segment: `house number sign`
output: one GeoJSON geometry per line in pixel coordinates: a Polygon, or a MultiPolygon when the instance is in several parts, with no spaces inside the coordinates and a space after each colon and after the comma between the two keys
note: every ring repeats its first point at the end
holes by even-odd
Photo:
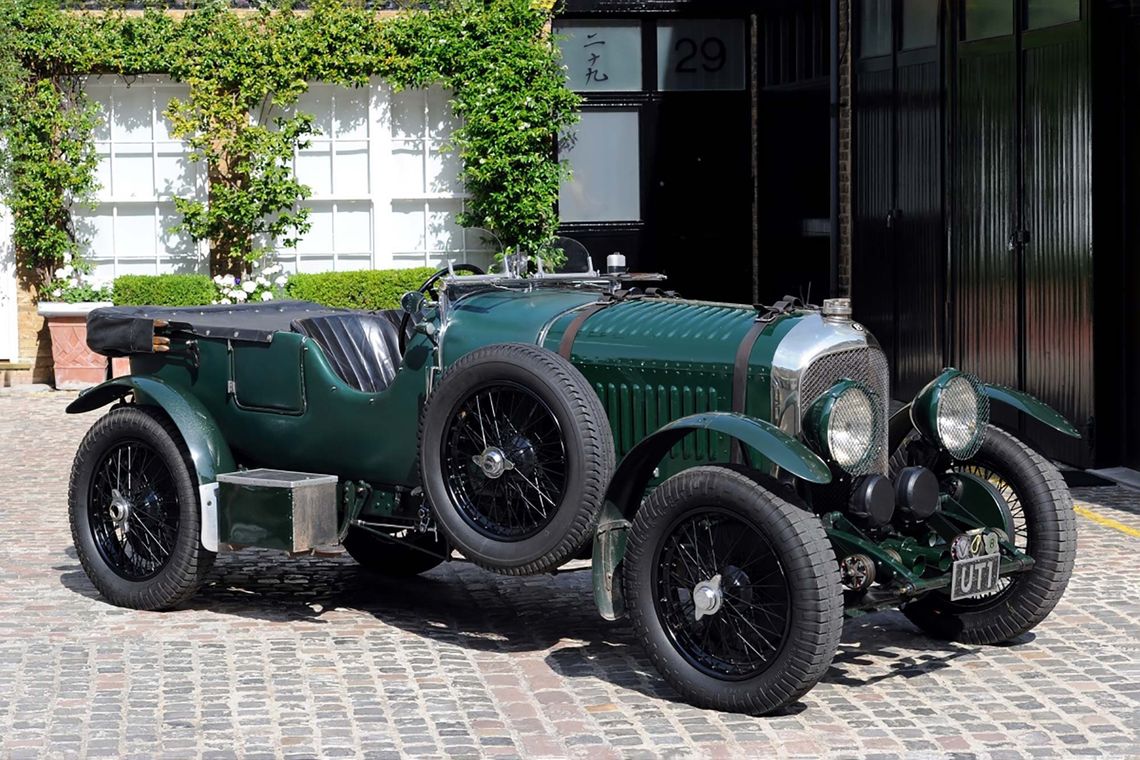
{"type": "Polygon", "coordinates": [[[659,91],[738,90],[745,88],[745,55],[744,24],[741,19],[710,19],[706,20],[680,20],[673,22],[660,22],[657,29],[657,75],[659,91]]]}

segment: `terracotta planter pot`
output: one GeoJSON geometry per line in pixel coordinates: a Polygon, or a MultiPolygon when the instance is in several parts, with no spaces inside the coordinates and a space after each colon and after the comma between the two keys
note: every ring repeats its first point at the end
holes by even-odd
{"type": "Polygon", "coordinates": [[[38,305],[38,313],[47,320],[52,344],[55,385],[56,389],[76,389],[96,385],[107,378],[107,358],[89,350],[86,341],[86,318],[88,313],[95,308],[112,305],[108,303],[63,303],[43,302],[38,305]]]}

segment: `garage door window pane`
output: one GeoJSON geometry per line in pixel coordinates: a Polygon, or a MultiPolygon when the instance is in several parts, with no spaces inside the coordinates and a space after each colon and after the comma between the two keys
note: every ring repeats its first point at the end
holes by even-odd
{"type": "Polygon", "coordinates": [[[862,57],[871,57],[890,54],[892,46],[891,39],[891,10],[892,0],[863,0],[861,5],[860,26],[860,49],[862,57]]]}
{"type": "Polygon", "coordinates": [[[1013,30],[1013,3],[1009,0],[966,0],[965,13],[966,39],[971,40],[1002,36],[1012,34],[1013,30]]]}
{"type": "Polygon", "coordinates": [[[934,46],[937,42],[938,12],[938,0],[909,0],[902,5],[902,49],[911,49],[934,46]]]}
{"type": "Polygon", "coordinates": [[[1031,29],[1051,26],[1080,20],[1080,0],[1028,0],[1028,25],[1031,29]]]}
{"type": "Polygon", "coordinates": [[[584,111],[577,127],[575,140],[563,157],[568,158],[573,173],[571,179],[563,182],[559,196],[561,220],[565,222],[640,221],[639,116],[637,110],[584,111]]]}

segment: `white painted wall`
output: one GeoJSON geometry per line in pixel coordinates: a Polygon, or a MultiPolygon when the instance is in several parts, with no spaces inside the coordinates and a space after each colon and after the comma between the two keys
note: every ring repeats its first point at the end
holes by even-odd
{"type": "MultiPolygon", "coordinates": [[[[310,272],[367,268],[397,268],[438,264],[448,259],[486,264],[488,257],[480,237],[460,230],[455,221],[466,197],[458,180],[459,158],[440,149],[455,125],[447,91],[437,88],[396,93],[377,79],[367,87],[355,89],[314,83],[295,109],[313,115],[321,134],[294,157],[297,176],[311,187],[311,229],[295,250],[278,250],[280,262],[289,270],[310,272]]],[[[90,240],[86,254],[94,262],[96,276],[112,278],[121,274],[206,271],[207,248],[170,231],[179,219],[172,202],[175,195],[206,195],[205,171],[188,160],[184,145],[170,137],[170,125],[162,115],[171,97],[185,97],[186,88],[158,77],[119,78],[91,77],[86,90],[100,106],[105,118],[96,135],[100,184],[95,209],[76,211],[79,230],[90,240]]]]}
{"type": "Polygon", "coordinates": [[[11,237],[11,217],[8,209],[0,198],[0,361],[17,361],[19,351],[17,325],[17,284],[14,248],[11,237]]]}

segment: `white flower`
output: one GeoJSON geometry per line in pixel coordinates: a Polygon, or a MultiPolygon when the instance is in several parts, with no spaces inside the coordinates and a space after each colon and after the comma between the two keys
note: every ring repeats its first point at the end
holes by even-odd
{"type": "Polygon", "coordinates": [[[223,279],[221,275],[215,275],[213,278],[213,282],[218,285],[222,285],[223,283],[223,279]]]}
{"type": "Polygon", "coordinates": [[[74,272],[74,268],[69,264],[65,264],[62,268],[63,274],[64,277],[70,276],[74,272]]]}
{"type": "Polygon", "coordinates": [[[279,263],[271,266],[264,269],[262,273],[263,274],[268,276],[282,271],[282,267],[279,263]]]}
{"type": "Polygon", "coordinates": [[[58,298],[62,297],[63,293],[62,289],[56,288],[56,289],[52,291],[52,296],[56,298],[58,298]]]}
{"type": "Polygon", "coordinates": [[[279,287],[284,287],[288,281],[288,277],[283,274],[275,278],[274,284],[279,287]]]}
{"type": "Polygon", "coordinates": [[[250,280],[246,280],[241,283],[241,289],[247,294],[252,294],[257,288],[257,282],[250,280]]]}
{"type": "Polygon", "coordinates": [[[273,294],[269,291],[264,291],[261,295],[261,301],[269,301],[273,299],[273,294]]]}
{"type": "Polygon", "coordinates": [[[219,303],[225,305],[229,305],[232,303],[230,299],[226,298],[222,298],[219,303]]]}
{"type": "Polygon", "coordinates": [[[230,274],[225,274],[222,278],[221,284],[227,287],[233,287],[236,283],[234,276],[230,274]]]}
{"type": "Polygon", "coordinates": [[[259,275],[255,280],[257,287],[267,287],[269,284],[269,280],[265,277],[259,275]]]}
{"type": "Polygon", "coordinates": [[[56,269],[54,273],[54,277],[58,279],[63,279],[68,275],[62,267],[57,269],[56,269]]]}
{"type": "Polygon", "coordinates": [[[69,285],[72,287],[76,287],[80,284],[78,278],[73,277],[68,280],[69,285]]]}
{"type": "Polygon", "coordinates": [[[238,303],[246,301],[248,296],[245,292],[240,290],[235,290],[232,295],[233,300],[238,303]]]}
{"type": "Polygon", "coordinates": [[[63,260],[65,264],[70,263],[72,259],[72,254],[66,251],[63,255],[63,260]]]}

